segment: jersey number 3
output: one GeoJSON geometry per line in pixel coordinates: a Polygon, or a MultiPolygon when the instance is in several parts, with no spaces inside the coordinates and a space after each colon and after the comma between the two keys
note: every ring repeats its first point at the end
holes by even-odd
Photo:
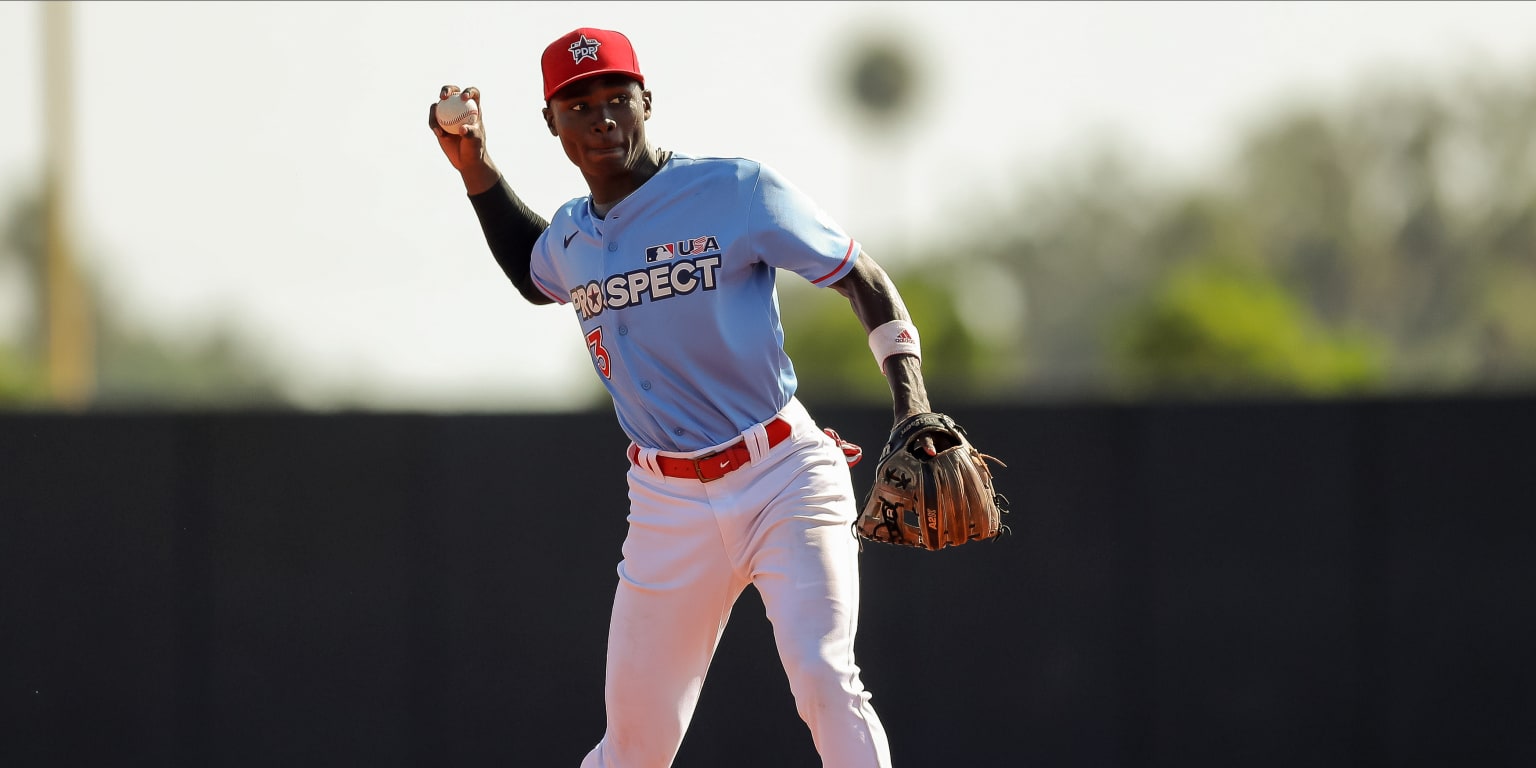
{"type": "Polygon", "coordinates": [[[602,327],[599,326],[586,335],[586,342],[591,351],[597,369],[605,379],[611,378],[609,351],[602,344],[602,327]]]}

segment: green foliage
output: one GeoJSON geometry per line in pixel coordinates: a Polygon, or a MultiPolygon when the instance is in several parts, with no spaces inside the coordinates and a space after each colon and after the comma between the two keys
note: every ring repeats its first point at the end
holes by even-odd
{"type": "Polygon", "coordinates": [[[1307,105],[1276,114],[1248,138],[1238,162],[1232,199],[1251,218],[1266,266],[1329,324],[1370,329],[1392,350],[1385,381],[1392,391],[1511,389],[1536,386],[1536,334],[1517,308],[1536,301],[1536,203],[1536,134],[1529,130],[1536,113],[1536,78],[1524,73],[1508,78],[1484,73],[1447,76],[1442,82],[1394,77],[1365,84],[1351,101],[1331,110],[1307,105]]]}
{"type": "MultiPolygon", "coordinates": [[[[1197,183],[1151,178],[1124,146],[1086,145],[1054,167],[1020,169],[1018,187],[988,201],[957,200],[955,228],[883,260],[923,335],[925,378],[934,400],[1215,396],[1257,393],[1318,397],[1356,394],[1536,389],[1536,130],[1536,74],[1483,71],[1438,76],[1402,72],[1365,83],[1337,103],[1295,102],[1255,123],[1221,173],[1197,183]]],[[[98,389],[101,405],[263,405],[284,403],[282,377],[233,333],[212,327],[206,341],[171,340],[140,331],[98,299],[98,389]]],[[[787,344],[806,398],[888,403],[888,388],[868,352],[864,331],[841,295],[790,279],[779,281],[787,344]]],[[[18,277],[38,296],[42,240],[37,198],[18,199],[0,231],[0,275],[18,277]]],[[[37,345],[23,339],[18,350],[0,350],[0,405],[29,402],[43,386],[37,345]]],[[[35,337],[41,325],[30,317],[22,332],[35,337]]]]}
{"type": "MultiPolygon", "coordinates": [[[[890,390],[869,349],[867,335],[846,299],[835,291],[811,287],[802,281],[785,281],[779,286],[785,310],[785,349],[794,364],[802,395],[807,400],[869,404],[890,403],[890,390]]],[[[983,396],[990,350],[984,338],[968,329],[960,313],[969,299],[938,274],[906,273],[898,287],[910,315],[920,330],[925,378],[931,396],[947,399],[983,396]]]]}
{"type": "Polygon", "coordinates": [[[43,402],[46,391],[41,368],[6,346],[0,344],[0,407],[13,406],[39,405],[43,402]]]}
{"type": "Polygon", "coordinates": [[[99,341],[99,387],[96,399],[102,406],[122,408],[192,407],[197,408],[287,408],[280,377],[237,336],[228,330],[216,328],[208,339],[171,341],[149,334],[137,333],[121,322],[106,329],[99,341]]]}
{"type": "Polygon", "coordinates": [[[1367,390],[1380,379],[1380,352],[1363,337],[1331,333],[1317,323],[1291,294],[1269,277],[1245,270],[1209,264],[1191,264],[1175,270],[1155,294],[1125,317],[1114,346],[1122,383],[1132,395],[1334,395],[1367,390]]]}
{"type": "MultiPolygon", "coordinates": [[[[205,325],[206,340],[174,339],[142,331],[111,303],[87,276],[84,284],[94,312],[94,408],[229,407],[284,407],[288,405],[279,375],[237,335],[213,322],[205,325]]],[[[0,268],[0,275],[16,275],[34,296],[44,295],[41,277],[45,242],[42,230],[42,206],[39,196],[23,196],[14,201],[0,228],[0,268]]],[[[40,339],[19,351],[0,346],[0,407],[44,407],[51,405],[43,365],[43,345],[40,339]]],[[[35,316],[24,320],[25,329],[37,335],[45,328],[40,318],[35,316]]],[[[41,310],[41,301],[33,301],[33,316],[41,310]]]]}
{"type": "MultiPolygon", "coordinates": [[[[1030,169],[1010,198],[994,200],[991,212],[969,207],[965,221],[887,267],[905,295],[945,272],[902,270],[901,264],[939,265],[956,276],[939,279],[970,320],[975,288],[1005,282],[1016,287],[1016,312],[992,312],[993,323],[947,322],[943,311],[928,308],[920,319],[926,356],[938,335],[963,359],[924,366],[930,389],[1019,399],[1202,396],[1258,392],[1304,395],[1536,390],[1536,130],[1536,74],[1483,71],[1430,78],[1407,72],[1364,83],[1339,103],[1297,102],[1276,108],[1237,143],[1239,150],[1222,171],[1197,184],[1151,179],[1123,146],[1086,146],[1052,168],[1030,169]]],[[[852,337],[835,345],[806,345],[796,364],[813,370],[859,346],[852,337]]]]}

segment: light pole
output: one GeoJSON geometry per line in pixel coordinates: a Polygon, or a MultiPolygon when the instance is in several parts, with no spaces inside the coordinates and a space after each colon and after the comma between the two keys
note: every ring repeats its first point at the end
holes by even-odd
{"type": "Polygon", "coordinates": [[[57,108],[42,112],[45,155],[44,184],[44,319],[46,376],[49,398],[57,406],[74,409],[88,406],[95,392],[94,343],[89,303],[73,254],[71,220],[74,140],[75,136],[72,2],[41,2],[43,42],[43,93],[57,108]]]}

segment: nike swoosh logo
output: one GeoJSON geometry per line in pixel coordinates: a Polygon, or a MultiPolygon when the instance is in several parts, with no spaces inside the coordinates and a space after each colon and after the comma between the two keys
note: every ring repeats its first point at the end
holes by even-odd
{"type": "Polygon", "coordinates": [[[727,460],[726,461],[722,461],[720,464],[720,468],[724,469],[728,467],[731,461],[727,460]]]}
{"type": "Polygon", "coordinates": [[[572,232],[571,234],[564,238],[563,247],[567,248],[572,240],[576,237],[579,232],[572,232]]]}

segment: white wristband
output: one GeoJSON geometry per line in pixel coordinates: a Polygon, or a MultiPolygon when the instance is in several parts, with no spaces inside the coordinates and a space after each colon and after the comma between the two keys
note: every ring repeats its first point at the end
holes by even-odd
{"type": "Polygon", "coordinates": [[[920,340],[917,328],[910,321],[894,320],[879,326],[869,333],[868,342],[872,353],[884,374],[886,359],[897,354],[909,354],[921,360],[920,340]]]}

